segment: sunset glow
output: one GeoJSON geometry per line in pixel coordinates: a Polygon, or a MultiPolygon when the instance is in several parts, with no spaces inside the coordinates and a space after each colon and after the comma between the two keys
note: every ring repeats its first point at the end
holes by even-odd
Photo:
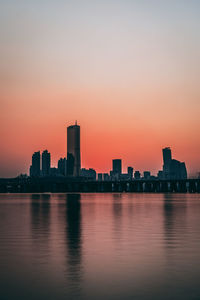
{"type": "Polygon", "coordinates": [[[1,64],[0,75],[1,92],[0,97],[0,145],[0,177],[15,177],[21,173],[28,173],[32,152],[40,150],[48,149],[52,157],[52,164],[57,165],[58,158],[66,156],[66,128],[77,120],[81,128],[81,155],[82,167],[92,167],[98,172],[109,172],[113,158],[122,158],[124,172],[129,165],[140,171],[149,170],[156,174],[162,167],[162,148],[170,145],[174,157],[186,162],[189,175],[200,171],[200,141],[199,137],[200,119],[200,36],[199,1],[151,1],[151,7],[148,1],[55,1],[3,1],[0,5],[0,40],[1,44],[0,55],[1,64]]]}

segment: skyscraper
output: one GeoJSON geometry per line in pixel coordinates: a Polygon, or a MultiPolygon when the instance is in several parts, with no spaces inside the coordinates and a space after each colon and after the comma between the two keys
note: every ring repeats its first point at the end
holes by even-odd
{"type": "Polygon", "coordinates": [[[40,151],[36,152],[32,155],[32,164],[30,168],[30,176],[32,177],[36,177],[40,176],[40,151]]]}
{"type": "Polygon", "coordinates": [[[65,176],[66,174],[66,158],[60,158],[58,161],[58,171],[59,175],[61,175],[65,176]]]}
{"type": "Polygon", "coordinates": [[[67,175],[76,177],[80,175],[81,162],[80,151],[80,126],[75,123],[76,124],[68,127],[67,128],[67,175]]]}
{"type": "Polygon", "coordinates": [[[113,159],[112,162],[112,171],[110,171],[110,175],[112,180],[119,180],[121,176],[122,164],[122,163],[121,159],[113,159]]]}
{"type": "Polygon", "coordinates": [[[113,159],[112,163],[113,161],[113,173],[121,175],[119,174],[121,174],[122,164],[121,159],[113,159]]]}
{"type": "Polygon", "coordinates": [[[171,149],[169,147],[165,147],[167,148],[162,149],[163,153],[163,163],[164,165],[168,165],[171,161],[172,157],[171,153],[171,149]]]}
{"type": "Polygon", "coordinates": [[[175,159],[172,159],[171,149],[167,147],[163,149],[163,170],[162,177],[165,179],[186,179],[187,177],[187,170],[184,162],[181,162],[175,159]]]}
{"type": "Polygon", "coordinates": [[[133,178],[133,168],[129,166],[127,170],[129,177],[130,180],[134,179],[133,178]]]}
{"type": "Polygon", "coordinates": [[[165,179],[169,179],[170,177],[170,172],[171,174],[170,169],[171,169],[170,167],[172,159],[171,149],[169,147],[165,147],[167,148],[162,149],[163,155],[163,171],[164,177],[165,179]]]}
{"type": "Polygon", "coordinates": [[[42,157],[42,174],[43,176],[47,176],[50,175],[50,169],[51,159],[50,154],[46,149],[44,152],[43,150],[42,157]]]}

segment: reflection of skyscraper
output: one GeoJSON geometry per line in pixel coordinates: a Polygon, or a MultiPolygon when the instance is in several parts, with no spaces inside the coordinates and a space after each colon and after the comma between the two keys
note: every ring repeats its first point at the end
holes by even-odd
{"type": "Polygon", "coordinates": [[[48,194],[33,194],[29,197],[31,197],[31,217],[32,233],[39,243],[43,243],[45,237],[46,240],[48,238],[50,222],[50,197],[52,197],[48,194]],[[39,230],[40,234],[37,234],[39,230]]]}
{"type": "Polygon", "coordinates": [[[67,128],[67,175],[74,176],[79,176],[80,174],[81,163],[80,152],[80,126],[76,124],[68,127],[67,128]]]}
{"type": "MultiPolygon", "coordinates": [[[[121,220],[122,216],[122,194],[118,194],[118,193],[116,194],[112,194],[113,204],[113,216],[115,219],[115,220],[119,222],[121,220]]],[[[121,227],[120,225],[119,227],[121,227]]]]}
{"type": "Polygon", "coordinates": [[[43,150],[42,157],[42,175],[44,176],[48,176],[50,173],[50,154],[46,149],[44,152],[43,150]]]}
{"type": "Polygon", "coordinates": [[[30,168],[30,176],[35,177],[41,176],[40,175],[40,151],[36,152],[32,155],[32,164],[30,168]]]}
{"type": "Polygon", "coordinates": [[[182,239],[182,243],[186,243],[186,239],[185,238],[187,227],[185,219],[186,219],[187,201],[187,195],[182,195],[182,201],[180,202],[178,197],[174,194],[163,194],[163,206],[164,228],[164,238],[166,242],[166,246],[173,249],[178,242],[179,246],[182,239]],[[172,243],[174,244],[173,248],[172,247],[172,243]]]}
{"type": "Polygon", "coordinates": [[[66,226],[67,234],[68,249],[69,259],[70,257],[69,263],[72,265],[79,265],[80,263],[81,251],[81,209],[80,194],[69,194],[67,195],[66,208],[66,216],[67,228],[66,226]]]}
{"type": "Polygon", "coordinates": [[[82,227],[81,204],[81,194],[59,194],[58,196],[60,201],[58,205],[59,207],[59,222],[62,226],[61,232],[65,228],[64,232],[65,236],[62,239],[62,245],[66,247],[65,249],[66,257],[66,278],[70,281],[69,286],[71,286],[70,291],[68,289],[69,295],[76,293],[77,297],[76,299],[80,299],[79,295],[80,289],[80,285],[82,277],[82,238],[82,227]]]}

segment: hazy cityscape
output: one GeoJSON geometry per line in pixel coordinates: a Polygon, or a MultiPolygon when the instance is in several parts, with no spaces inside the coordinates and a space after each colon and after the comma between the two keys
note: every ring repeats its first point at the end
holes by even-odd
{"type": "Polygon", "coordinates": [[[157,176],[153,176],[149,170],[145,170],[142,174],[139,170],[135,170],[133,166],[127,166],[127,173],[122,173],[122,159],[116,158],[112,160],[112,169],[107,173],[99,173],[97,174],[95,170],[91,168],[87,169],[81,167],[81,159],[80,130],[80,126],[76,124],[71,126],[67,127],[67,156],[58,160],[57,167],[51,167],[51,155],[48,150],[44,150],[41,155],[40,151],[35,152],[32,156],[32,163],[30,167],[30,177],[47,177],[64,176],[69,178],[74,177],[80,177],[84,178],[88,180],[109,181],[129,181],[134,179],[137,180],[143,179],[148,180],[158,179],[162,180],[167,179],[171,180],[176,179],[187,179],[187,172],[185,162],[181,162],[177,160],[172,158],[172,153],[169,147],[162,149],[163,161],[163,169],[158,171],[157,176]]]}
{"type": "Polygon", "coordinates": [[[57,167],[51,167],[51,153],[47,150],[34,152],[32,156],[32,161],[29,170],[29,175],[22,174],[14,178],[0,178],[0,192],[5,193],[10,192],[14,193],[55,192],[109,192],[143,192],[166,193],[170,192],[181,193],[200,193],[200,177],[192,178],[188,178],[186,166],[185,162],[182,162],[173,158],[171,148],[167,147],[162,149],[163,164],[162,169],[158,171],[156,176],[152,174],[150,170],[139,171],[132,166],[127,166],[127,172],[122,172],[122,168],[123,160],[119,157],[112,158],[112,169],[105,173],[97,173],[95,169],[91,168],[87,169],[81,167],[81,157],[80,126],[75,121],[75,124],[67,127],[67,146],[66,157],[62,157],[58,160],[57,167]]]}
{"type": "Polygon", "coordinates": [[[199,136],[200,118],[200,0],[52,0],[48,1],[34,0],[0,0],[0,202],[0,300],[200,300],[200,140],[199,136]]]}

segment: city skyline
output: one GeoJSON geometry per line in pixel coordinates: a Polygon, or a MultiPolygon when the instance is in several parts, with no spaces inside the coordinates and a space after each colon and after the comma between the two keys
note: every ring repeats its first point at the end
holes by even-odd
{"type": "MultiPolygon", "coordinates": [[[[148,176],[162,178],[162,174],[172,174],[174,170],[179,169],[180,174],[184,174],[182,178],[187,178],[188,173],[184,162],[177,161],[176,159],[172,159],[171,148],[169,146],[162,148],[163,154],[163,164],[161,164],[162,167],[154,172],[153,173],[151,169],[145,168],[141,170],[134,167],[134,165],[130,165],[122,164],[122,159],[123,155],[119,158],[113,158],[112,156],[112,161],[110,163],[112,167],[110,172],[108,166],[103,172],[96,170],[92,167],[88,165],[88,169],[84,165],[81,169],[81,160],[82,154],[80,150],[81,146],[80,124],[79,126],[75,120],[75,124],[67,126],[66,149],[66,154],[63,156],[58,158],[58,160],[52,164],[52,158],[51,153],[47,149],[35,151],[32,156],[32,162],[27,173],[31,176],[43,176],[56,175],[58,169],[58,174],[68,176],[83,176],[84,172],[89,172],[86,170],[94,170],[96,174],[99,174],[103,176],[113,172],[113,174],[118,173],[124,175],[128,174],[134,170],[136,174],[135,178],[139,178],[143,176],[147,178],[148,176]],[[132,171],[128,170],[132,168],[132,171]]],[[[165,175],[165,178],[173,178],[173,176],[165,175]]],[[[199,171],[193,177],[199,177],[199,171]]],[[[18,173],[15,177],[23,173],[18,173]]],[[[189,173],[189,178],[191,175],[189,173]]]]}
{"type": "Polygon", "coordinates": [[[82,152],[82,165],[87,168],[90,166],[100,172],[106,172],[107,166],[111,169],[112,157],[121,157],[126,165],[133,165],[138,169],[146,168],[155,172],[161,165],[160,149],[168,145],[173,149],[175,157],[187,162],[188,174],[194,174],[199,171],[200,161],[200,140],[198,136],[200,104],[199,64],[200,42],[199,32],[200,24],[199,14],[200,2],[195,0],[153,1],[112,1],[60,1],[17,1],[13,0],[11,6],[9,1],[0,1],[1,28],[0,41],[2,46],[0,52],[1,63],[0,80],[1,89],[0,132],[1,141],[0,154],[0,177],[11,177],[21,173],[28,172],[27,167],[30,162],[30,155],[38,149],[47,149],[51,152],[54,166],[59,158],[65,156],[66,142],[63,138],[65,131],[64,125],[67,119],[70,125],[77,118],[84,131],[81,138],[82,152]]]}
{"type": "Polygon", "coordinates": [[[172,157],[172,152],[170,147],[166,147],[162,149],[163,159],[163,164],[162,169],[158,170],[156,175],[151,173],[151,171],[146,169],[141,172],[132,166],[127,166],[126,172],[123,172],[123,164],[121,158],[112,158],[112,169],[102,173],[98,173],[92,168],[81,168],[81,160],[80,125],[78,125],[76,120],[75,124],[67,127],[67,134],[66,157],[60,157],[57,163],[57,168],[51,166],[51,154],[45,149],[40,156],[40,151],[34,152],[32,156],[32,163],[30,167],[29,174],[30,177],[49,177],[62,176],[70,178],[75,177],[73,178],[83,177],[90,180],[107,181],[129,181],[133,179],[138,179],[153,180],[157,178],[159,180],[187,179],[187,170],[185,162],[180,162],[172,157]]]}
{"type": "Polygon", "coordinates": [[[0,0],[0,226],[0,283],[1,299],[41,300],[103,300],[150,300],[200,300],[199,276],[200,242],[200,135],[200,0],[0,0]]]}

